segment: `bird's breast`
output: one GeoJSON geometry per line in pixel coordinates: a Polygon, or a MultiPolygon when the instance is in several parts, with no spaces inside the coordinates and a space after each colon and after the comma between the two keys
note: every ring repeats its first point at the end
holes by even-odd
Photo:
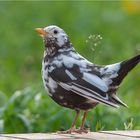
{"type": "Polygon", "coordinates": [[[45,88],[48,92],[51,97],[53,93],[55,93],[58,86],[57,82],[52,79],[48,72],[49,62],[47,61],[43,61],[42,64],[42,75],[43,83],[45,88]]]}

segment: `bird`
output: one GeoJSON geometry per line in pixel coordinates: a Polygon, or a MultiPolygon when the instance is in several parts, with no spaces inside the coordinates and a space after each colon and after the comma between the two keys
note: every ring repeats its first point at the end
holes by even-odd
{"type": "Polygon", "coordinates": [[[41,28],[35,28],[35,31],[43,38],[44,50],[44,54],[42,64],[42,77],[45,89],[48,91],[48,95],[59,105],[76,111],[76,115],[74,120],[69,130],[62,131],[62,133],[88,133],[89,130],[85,127],[85,124],[88,112],[99,104],[103,104],[117,108],[117,107],[122,106],[127,107],[127,105],[117,97],[117,91],[121,83],[125,77],[128,73],[130,71],[140,62],[140,54],[136,55],[131,58],[117,63],[106,65],[101,65],[95,64],[89,61],[78,53],[71,42],[69,37],[65,31],[61,28],[55,25],[51,25],[41,28]],[[80,128],[76,129],[76,123],[81,111],[84,112],[80,128]]]}

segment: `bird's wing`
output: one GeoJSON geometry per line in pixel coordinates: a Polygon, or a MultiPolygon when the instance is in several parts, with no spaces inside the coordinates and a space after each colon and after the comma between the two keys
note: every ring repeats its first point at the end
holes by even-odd
{"type": "Polygon", "coordinates": [[[82,73],[81,71],[79,67],[80,66],[75,65],[71,68],[68,68],[64,66],[59,68],[54,69],[50,71],[49,70],[49,75],[63,88],[67,90],[71,91],[77,94],[90,100],[96,101],[102,103],[113,106],[113,107],[117,107],[119,106],[112,102],[111,101],[107,93],[108,89],[108,87],[104,81],[100,78],[97,71],[92,70],[87,72],[87,71],[82,70],[82,73]]]}

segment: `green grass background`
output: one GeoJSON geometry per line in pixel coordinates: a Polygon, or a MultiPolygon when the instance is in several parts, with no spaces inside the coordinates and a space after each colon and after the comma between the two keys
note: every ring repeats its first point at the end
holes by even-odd
{"type": "MultiPolygon", "coordinates": [[[[140,53],[140,2],[131,2],[129,3],[121,1],[117,2],[107,2],[103,1],[97,2],[91,2],[57,1],[50,2],[48,1],[36,2],[27,1],[18,2],[14,1],[8,2],[1,1],[0,4],[0,133],[10,133],[33,132],[44,132],[55,131],[63,129],[68,129],[70,126],[75,114],[74,111],[60,107],[48,97],[47,93],[44,89],[41,77],[41,65],[43,50],[43,44],[41,39],[33,29],[37,27],[43,27],[54,24],[63,28],[68,34],[77,51],[91,61],[103,65],[118,62],[131,57],[139,53],[140,53]],[[93,52],[86,43],[86,40],[90,34],[100,34],[103,38],[100,44],[94,49],[98,51],[93,52]]],[[[127,77],[123,82],[118,92],[119,97],[126,103],[128,104],[129,108],[127,109],[122,107],[118,109],[115,109],[111,107],[100,105],[90,111],[86,125],[91,127],[92,131],[102,130],[129,129],[140,129],[140,64],[127,77]]],[[[77,125],[80,126],[81,118],[79,118],[77,125]]]]}

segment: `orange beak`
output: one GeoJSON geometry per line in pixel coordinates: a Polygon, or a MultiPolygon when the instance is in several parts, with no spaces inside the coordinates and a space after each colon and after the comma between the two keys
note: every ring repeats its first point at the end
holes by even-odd
{"type": "Polygon", "coordinates": [[[43,37],[48,35],[49,33],[43,30],[43,28],[36,28],[35,31],[39,33],[41,37],[42,36],[43,37]]]}

